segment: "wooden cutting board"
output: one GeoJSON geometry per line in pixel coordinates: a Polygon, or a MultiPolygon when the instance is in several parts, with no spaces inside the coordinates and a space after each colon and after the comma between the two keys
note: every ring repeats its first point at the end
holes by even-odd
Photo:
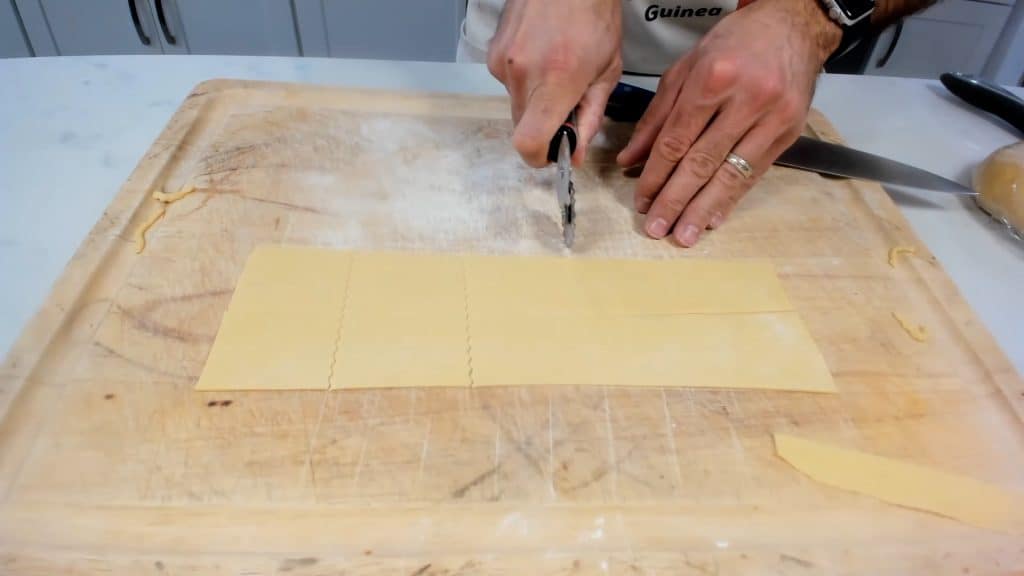
{"type": "MultiPolygon", "coordinates": [[[[644,237],[631,207],[634,181],[613,165],[613,154],[628,136],[627,126],[609,126],[578,175],[579,225],[574,257],[770,258],[820,348],[841,392],[835,395],[753,391],[587,388],[420,389],[313,392],[200,393],[193,390],[247,254],[260,243],[312,244],[342,248],[562,255],[551,171],[530,171],[510,148],[507,103],[501,98],[365,92],[294,85],[217,80],[198,85],[145,156],[77,253],[3,364],[0,380],[0,568],[4,574],[106,573],[152,574],[529,573],[982,573],[1024,568],[1021,537],[992,532],[817,484],[775,457],[770,433],[786,432],[1024,488],[1024,384],[881,187],[774,167],[723,226],[690,251],[644,237]],[[136,256],[132,233],[159,208],[148,196],[152,189],[176,190],[189,181],[200,190],[174,205],[150,233],[147,250],[136,256]],[[931,337],[923,344],[910,339],[890,315],[895,310],[926,327],[931,337]],[[886,252],[895,245],[914,245],[919,253],[890,268],[886,252]]],[[[808,131],[825,139],[839,139],[826,120],[815,112],[808,131]]]]}

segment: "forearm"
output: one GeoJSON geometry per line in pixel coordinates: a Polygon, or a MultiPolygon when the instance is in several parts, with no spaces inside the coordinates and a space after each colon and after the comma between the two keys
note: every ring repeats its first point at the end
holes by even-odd
{"type": "Polygon", "coordinates": [[[875,9],[871,16],[872,24],[874,28],[880,30],[900,19],[934,4],[936,0],[877,0],[875,9]]]}
{"type": "MultiPolygon", "coordinates": [[[[810,32],[810,37],[820,53],[822,62],[837,48],[842,37],[842,30],[839,25],[831,21],[822,6],[821,0],[759,0],[759,3],[773,4],[778,7],[786,10],[790,18],[796,18],[803,28],[810,32]]],[[[879,31],[900,19],[934,4],[937,0],[876,0],[875,8],[871,16],[872,27],[879,31]]]]}

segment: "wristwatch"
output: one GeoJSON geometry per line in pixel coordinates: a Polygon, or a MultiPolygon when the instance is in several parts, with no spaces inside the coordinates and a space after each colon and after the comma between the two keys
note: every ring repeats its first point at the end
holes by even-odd
{"type": "Polygon", "coordinates": [[[875,7],[875,0],[818,0],[830,19],[843,29],[843,36],[838,48],[834,51],[829,60],[834,59],[844,54],[862,40],[870,30],[870,16],[875,7]]]}
{"type": "Polygon", "coordinates": [[[865,19],[873,12],[875,5],[874,0],[820,0],[821,4],[831,19],[846,29],[865,19]]]}

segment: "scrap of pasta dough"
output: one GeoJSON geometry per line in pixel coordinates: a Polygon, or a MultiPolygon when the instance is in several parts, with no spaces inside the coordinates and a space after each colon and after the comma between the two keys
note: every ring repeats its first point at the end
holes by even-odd
{"type": "Polygon", "coordinates": [[[196,188],[193,184],[187,184],[175,193],[165,193],[161,191],[155,191],[151,194],[153,199],[164,204],[169,204],[177,201],[194,192],[196,188]]]}
{"type": "Polygon", "coordinates": [[[150,228],[166,214],[166,206],[181,199],[195,191],[195,186],[192,184],[187,184],[176,192],[172,193],[165,193],[161,191],[153,191],[151,197],[161,205],[160,210],[156,212],[145,222],[137,229],[135,234],[136,250],[137,254],[141,253],[146,247],[146,239],[145,235],[150,228]]]}
{"type": "Polygon", "coordinates": [[[910,246],[895,246],[888,252],[888,264],[895,269],[898,256],[902,254],[909,255],[916,255],[917,252],[915,247],[910,246]]]}
{"type": "Polygon", "coordinates": [[[135,234],[136,252],[138,255],[143,251],[146,246],[146,239],[145,234],[151,227],[165,215],[166,209],[162,204],[160,209],[156,212],[147,220],[140,225],[135,234]]]}
{"type": "Polygon", "coordinates": [[[911,322],[897,312],[892,312],[892,316],[900,325],[907,334],[914,340],[920,342],[925,342],[928,338],[928,334],[925,327],[911,322]]]}
{"type": "Polygon", "coordinates": [[[774,438],[777,454],[788,463],[817,482],[840,489],[870,496],[891,504],[929,512],[980,527],[1015,534],[1024,533],[1024,492],[1015,491],[968,477],[923,466],[783,434],[775,433],[774,438]]]}

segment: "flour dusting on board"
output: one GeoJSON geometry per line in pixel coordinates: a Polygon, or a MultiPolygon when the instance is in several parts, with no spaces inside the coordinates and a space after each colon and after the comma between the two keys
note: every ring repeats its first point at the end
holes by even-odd
{"type": "Polygon", "coordinates": [[[379,136],[366,151],[369,160],[378,166],[390,162],[393,168],[378,171],[379,183],[388,195],[396,233],[419,244],[439,241],[450,246],[473,237],[487,237],[506,248],[517,247],[540,213],[547,217],[553,231],[557,231],[556,211],[550,171],[528,169],[510,150],[510,134],[504,124],[496,121],[490,130],[481,130],[477,124],[448,122],[442,127],[436,120],[411,117],[370,119],[360,129],[365,137],[375,134],[379,136]]]}
{"type": "Polygon", "coordinates": [[[504,534],[514,534],[520,536],[526,536],[530,534],[529,519],[519,512],[513,512],[504,516],[499,524],[497,532],[499,535],[504,534]]]}
{"type": "MultiPolygon", "coordinates": [[[[231,143],[213,142],[199,169],[218,188],[261,203],[290,209],[281,242],[359,249],[452,250],[492,253],[567,253],[562,243],[553,167],[539,170],[526,166],[511,145],[512,122],[503,120],[387,114],[367,115],[341,110],[274,110],[263,116],[247,115],[230,116],[224,131],[231,143]],[[268,121],[288,128],[268,137],[265,127],[268,121]]],[[[595,145],[591,156],[602,163],[577,169],[579,236],[574,252],[586,252],[600,241],[604,248],[630,255],[632,243],[646,239],[634,232],[634,213],[629,207],[633,182],[618,175],[608,152],[595,145]],[[608,237],[611,230],[628,231],[625,238],[608,237]]]]}

